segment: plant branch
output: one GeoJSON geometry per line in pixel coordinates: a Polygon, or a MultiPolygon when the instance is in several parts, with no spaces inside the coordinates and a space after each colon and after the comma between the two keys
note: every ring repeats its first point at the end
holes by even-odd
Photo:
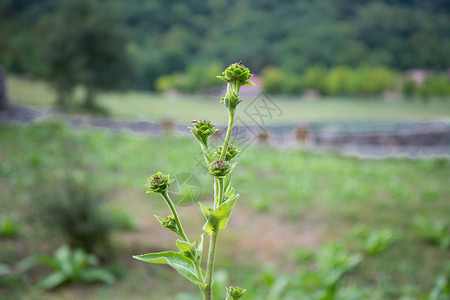
{"type": "Polygon", "coordinates": [[[189,242],[189,240],[184,231],[180,221],[179,217],[175,208],[167,192],[168,191],[161,193],[162,197],[164,198],[172,213],[174,218],[177,225],[178,230],[180,235],[183,239],[184,241],[189,242]]]}

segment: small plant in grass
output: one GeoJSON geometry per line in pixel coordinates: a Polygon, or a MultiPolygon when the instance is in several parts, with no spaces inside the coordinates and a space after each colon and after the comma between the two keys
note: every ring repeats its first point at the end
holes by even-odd
{"type": "Polygon", "coordinates": [[[415,218],[415,224],[418,234],[431,243],[438,245],[444,249],[450,248],[450,231],[449,233],[450,228],[449,224],[443,220],[429,220],[422,216],[415,218]]]}
{"type": "Polygon", "coordinates": [[[97,257],[91,254],[88,254],[81,249],[77,249],[73,250],[67,246],[62,246],[56,250],[53,255],[35,255],[26,259],[19,264],[19,268],[21,271],[25,271],[37,265],[44,265],[53,269],[53,272],[38,283],[38,287],[49,290],[68,282],[86,282],[84,283],[99,282],[108,284],[112,284],[115,280],[113,275],[108,271],[97,267],[99,262],[97,257]]]}
{"type": "MultiPolygon", "coordinates": [[[[208,144],[208,138],[216,131],[215,124],[208,120],[194,120],[189,128],[200,145],[209,173],[214,179],[214,200],[211,208],[200,202],[201,210],[206,220],[202,230],[210,236],[209,250],[206,269],[202,269],[203,247],[203,233],[197,241],[191,241],[183,229],[179,216],[168,193],[168,189],[173,180],[169,176],[159,172],[150,177],[146,186],[149,188],[148,193],[159,193],[167,204],[172,214],[166,218],[155,216],[162,226],[174,232],[179,238],[176,242],[179,252],[171,251],[134,256],[134,258],[148,263],[167,264],[174,268],[177,272],[199,287],[203,295],[203,299],[212,300],[212,291],[215,255],[219,231],[225,229],[234,206],[239,197],[231,186],[231,175],[236,163],[231,162],[239,152],[230,142],[237,106],[242,100],[239,96],[241,85],[254,85],[249,79],[253,76],[248,69],[240,63],[236,63],[229,66],[218,78],[227,82],[227,92],[221,100],[228,112],[229,118],[227,131],[223,144],[213,151],[208,144]]],[[[246,290],[238,287],[227,287],[227,299],[233,300],[241,298],[246,290]]]]}
{"type": "Polygon", "coordinates": [[[357,227],[349,234],[357,237],[357,242],[360,248],[367,254],[378,254],[382,252],[392,245],[395,241],[397,237],[396,233],[391,229],[388,228],[384,229],[371,230],[367,228],[363,227],[357,227]]]}
{"type": "Polygon", "coordinates": [[[20,226],[19,222],[9,217],[0,217],[0,238],[4,237],[5,238],[14,238],[18,236],[20,232],[20,226]]]}

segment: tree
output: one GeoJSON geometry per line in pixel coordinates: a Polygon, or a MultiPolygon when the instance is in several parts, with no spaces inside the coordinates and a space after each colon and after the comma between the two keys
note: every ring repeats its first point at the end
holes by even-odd
{"type": "Polygon", "coordinates": [[[43,42],[42,52],[44,59],[47,63],[47,77],[55,88],[58,94],[57,104],[63,108],[66,108],[75,87],[80,86],[84,87],[86,91],[84,101],[84,106],[89,109],[95,108],[95,100],[97,92],[103,90],[112,90],[121,88],[130,71],[130,65],[126,53],[126,41],[120,30],[120,23],[98,2],[85,0],[64,2],[64,6],[57,14],[43,22],[42,31],[45,35],[43,42]]]}
{"type": "Polygon", "coordinates": [[[11,109],[11,104],[7,93],[6,86],[6,73],[3,67],[0,64],[0,111],[7,110],[11,109]]]}

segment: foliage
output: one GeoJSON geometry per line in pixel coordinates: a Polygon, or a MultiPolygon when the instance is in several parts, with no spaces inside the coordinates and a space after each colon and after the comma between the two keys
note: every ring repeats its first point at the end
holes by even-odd
{"type": "Polygon", "coordinates": [[[7,238],[16,237],[19,235],[20,231],[20,223],[16,220],[14,218],[8,217],[0,217],[0,238],[7,238]]]}
{"type": "Polygon", "coordinates": [[[446,96],[450,95],[450,81],[448,77],[444,74],[434,74],[427,76],[427,77],[421,88],[421,94],[423,97],[440,96],[446,96]]]}
{"type": "Polygon", "coordinates": [[[188,67],[187,71],[183,73],[176,72],[169,75],[164,75],[158,78],[156,82],[156,90],[162,92],[172,90],[189,93],[200,92],[205,93],[216,87],[221,83],[214,79],[215,74],[219,73],[221,68],[219,63],[214,63],[207,66],[200,64],[194,64],[188,67]]]}
{"type": "Polygon", "coordinates": [[[445,249],[450,246],[450,234],[449,229],[450,229],[449,225],[446,221],[442,220],[438,220],[428,219],[422,216],[415,218],[415,224],[417,233],[431,243],[436,244],[445,249]]]}
{"type": "Polygon", "coordinates": [[[273,94],[299,94],[303,89],[302,78],[299,76],[285,71],[279,68],[275,67],[266,67],[262,72],[263,86],[264,90],[268,93],[273,94]]]}
{"type": "Polygon", "coordinates": [[[80,248],[88,252],[94,252],[101,255],[105,255],[109,237],[113,231],[121,227],[116,218],[111,217],[107,210],[104,209],[106,195],[96,190],[89,181],[92,179],[80,177],[82,173],[69,174],[63,175],[57,185],[53,184],[53,189],[48,189],[50,182],[42,181],[39,183],[40,189],[36,191],[33,202],[36,209],[36,216],[44,225],[47,230],[54,233],[59,234],[68,242],[70,246],[80,248]]]}
{"type": "Polygon", "coordinates": [[[449,298],[450,296],[450,263],[447,263],[445,267],[444,273],[437,278],[436,281],[434,288],[432,290],[429,295],[429,300],[444,300],[449,298]]]}
{"type": "MultiPolygon", "coordinates": [[[[353,69],[363,65],[378,66],[383,65],[396,70],[406,70],[410,68],[426,68],[444,70],[450,66],[448,54],[450,47],[450,26],[448,1],[443,0],[429,1],[391,1],[385,0],[367,1],[333,0],[272,2],[264,0],[253,1],[245,0],[227,2],[222,0],[210,1],[206,3],[190,0],[179,3],[164,0],[150,1],[131,0],[126,2],[118,0],[107,1],[91,0],[101,7],[101,14],[117,15],[120,22],[118,26],[130,39],[129,44],[115,43],[116,47],[126,46],[133,63],[132,80],[128,83],[130,87],[152,89],[157,78],[176,72],[185,73],[188,67],[195,63],[209,61],[232,61],[241,59],[256,72],[260,72],[266,65],[273,65],[286,71],[298,74],[318,64],[330,67],[347,65],[353,69]],[[269,20],[277,20],[275,27],[269,20]]],[[[58,15],[63,8],[58,0],[8,0],[1,3],[0,10],[0,56],[8,69],[15,72],[40,75],[46,64],[37,54],[41,41],[47,35],[30,29],[48,15],[58,15]]],[[[71,28],[83,26],[84,20],[69,21],[71,28]]]]}
{"type": "Polygon", "coordinates": [[[63,5],[57,13],[48,18],[44,18],[40,25],[43,37],[40,46],[43,58],[46,63],[47,77],[58,93],[58,105],[66,109],[75,87],[81,85],[86,89],[84,106],[91,109],[95,107],[95,97],[98,90],[105,90],[118,89],[130,71],[125,51],[126,43],[124,36],[120,31],[118,20],[111,15],[106,13],[101,4],[94,1],[83,0],[79,1],[63,1],[63,5]]]}
{"type": "Polygon", "coordinates": [[[353,230],[352,234],[356,237],[360,248],[367,254],[377,254],[382,252],[388,248],[396,240],[397,236],[392,229],[386,229],[370,230],[366,228],[362,227],[358,227],[353,230]]]}
{"type": "Polygon", "coordinates": [[[99,282],[107,284],[111,284],[114,283],[114,276],[108,271],[97,267],[99,262],[97,257],[91,254],[88,254],[81,249],[76,249],[74,250],[67,246],[62,246],[56,250],[53,255],[34,255],[26,259],[19,264],[19,268],[21,271],[25,271],[37,265],[44,265],[50,267],[53,271],[52,273],[36,284],[41,288],[49,290],[68,282],[82,282],[86,283],[99,282]]]}

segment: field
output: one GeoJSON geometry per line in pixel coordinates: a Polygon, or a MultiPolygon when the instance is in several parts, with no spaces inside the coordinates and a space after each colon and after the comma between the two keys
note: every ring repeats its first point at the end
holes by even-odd
{"type": "MultiPolygon", "coordinates": [[[[432,290],[437,290],[436,281],[445,271],[445,265],[450,259],[449,250],[429,242],[430,238],[417,228],[417,219],[422,217],[431,222],[448,219],[450,208],[450,161],[445,159],[427,160],[390,159],[382,160],[363,160],[311,153],[299,149],[279,150],[255,145],[242,152],[234,177],[235,187],[242,196],[219,243],[217,286],[221,285],[227,275],[252,291],[246,299],[300,299],[283,297],[287,293],[303,290],[310,291],[310,296],[326,288],[315,272],[330,249],[338,263],[330,263],[329,273],[342,271],[341,267],[353,259],[359,263],[345,271],[339,281],[340,299],[426,299],[432,290]],[[310,282],[308,287],[299,282],[310,282]],[[314,260],[320,264],[314,268],[314,260]]],[[[58,122],[52,121],[27,126],[7,125],[0,128],[0,216],[11,216],[20,222],[20,233],[14,238],[0,239],[0,263],[14,265],[32,253],[47,253],[61,243],[61,238],[35,220],[40,206],[45,200],[37,195],[48,195],[62,187],[61,180],[64,176],[83,183],[85,187],[105,195],[107,205],[121,212],[138,225],[136,229],[115,231],[104,264],[116,274],[118,279],[115,285],[69,285],[47,293],[31,287],[47,269],[39,269],[25,277],[19,274],[8,280],[0,276],[0,299],[20,298],[29,299],[197,299],[180,291],[196,294],[196,290],[187,286],[186,282],[166,267],[145,265],[132,260],[132,255],[173,247],[175,236],[163,231],[152,215],[166,216],[168,212],[162,200],[154,195],[146,195],[144,185],[148,176],[159,170],[172,174],[193,173],[201,183],[203,200],[208,201],[212,194],[210,178],[195,162],[199,154],[195,140],[185,138],[132,136],[101,131],[73,130],[58,122]]],[[[132,108],[147,100],[151,105],[144,105],[138,110],[148,117],[160,117],[157,105],[172,105],[174,116],[181,121],[194,116],[196,107],[188,108],[198,100],[178,100],[174,103],[142,94],[132,93],[106,100],[106,94],[100,101],[116,116],[131,117],[137,115],[131,111],[118,113],[114,103],[127,100],[132,108]]],[[[406,115],[419,117],[446,115],[450,107],[448,103],[440,103],[445,109],[440,110],[432,104],[416,103],[412,105],[397,103],[392,105],[407,110],[406,115]],[[419,108],[430,104],[426,113],[419,108]]],[[[201,235],[202,216],[196,204],[178,208],[188,233],[193,236],[201,235]]],[[[302,116],[310,116],[301,108],[304,104],[314,118],[319,116],[321,102],[296,104],[290,100],[281,103],[295,106],[302,116]]],[[[14,88],[14,80],[10,85],[13,96],[20,103],[29,103],[25,91],[14,88]]],[[[390,117],[391,110],[370,100],[367,104],[380,108],[373,115],[390,117]]],[[[36,99],[48,99],[50,93],[41,86],[34,86],[38,91],[36,99]]],[[[323,116],[332,118],[332,103],[323,116]]],[[[295,118],[286,110],[283,119],[295,118]]]]}
{"type": "MultiPolygon", "coordinates": [[[[277,114],[273,116],[271,122],[275,123],[333,120],[422,120],[446,118],[450,116],[450,99],[430,99],[426,101],[422,99],[406,99],[399,97],[393,101],[387,102],[380,98],[324,98],[317,101],[309,101],[303,98],[291,96],[293,97],[272,97],[272,101],[276,103],[281,111],[281,115],[277,114]]],[[[184,124],[188,123],[193,119],[202,119],[206,116],[218,123],[226,123],[226,116],[221,105],[217,105],[218,97],[198,95],[182,95],[170,97],[146,92],[129,91],[121,93],[104,93],[99,95],[98,104],[112,116],[122,118],[160,120],[166,118],[170,118],[184,124]]],[[[47,108],[54,104],[55,95],[48,85],[39,81],[11,78],[8,82],[8,88],[14,101],[19,104],[47,108]]],[[[255,96],[246,97],[240,109],[245,109],[253,100],[255,96]]],[[[82,91],[78,91],[74,99],[76,104],[82,94],[82,91]]],[[[249,118],[245,113],[241,113],[240,117],[246,122],[249,118]]],[[[262,108],[261,113],[266,112],[262,108]]],[[[75,112],[80,112],[75,108],[75,112]]]]}

